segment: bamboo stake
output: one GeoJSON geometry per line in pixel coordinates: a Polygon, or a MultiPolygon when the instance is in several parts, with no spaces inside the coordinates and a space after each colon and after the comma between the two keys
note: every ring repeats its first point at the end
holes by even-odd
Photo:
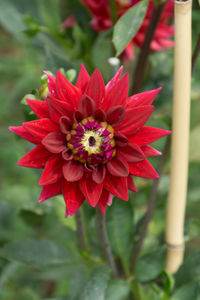
{"type": "Polygon", "coordinates": [[[167,245],[166,270],[171,273],[175,273],[177,271],[183,260],[184,252],[184,220],[187,190],[188,168],[188,151],[189,137],[190,115],[190,92],[191,70],[191,16],[192,0],[180,1],[176,0],[175,3],[175,52],[174,57],[175,61],[174,70],[174,86],[173,109],[172,142],[171,179],[168,202],[167,209],[167,218],[166,241],[167,245]]]}

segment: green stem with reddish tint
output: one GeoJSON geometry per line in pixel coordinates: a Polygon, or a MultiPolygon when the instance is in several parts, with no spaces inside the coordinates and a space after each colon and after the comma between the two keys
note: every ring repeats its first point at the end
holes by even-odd
{"type": "Polygon", "coordinates": [[[86,235],[84,225],[83,219],[80,208],[79,209],[76,213],[75,216],[77,230],[78,240],[79,246],[81,251],[86,251],[88,250],[87,243],[86,235]]]}
{"type": "Polygon", "coordinates": [[[118,277],[118,272],[117,268],[112,252],[109,241],[106,229],[105,220],[105,216],[101,214],[100,210],[97,207],[97,224],[99,233],[100,243],[101,241],[101,246],[104,256],[106,260],[110,266],[114,277],[118,277]]]}
{"type": "Polygon", "coordinates": [[[140,89],[142,85],[144,77],[146,66],[147,61],[150,53],[150,49],[151,41],[152,41],[162,13],[166,2],[161,2],[159,5],[155,6],[148,28],[146,32],[144,41],[142,45],[140,53],[135,70],[134,71],[134,79],[133,83],[132,92],[133,94],[138,92],[140,89]]]}

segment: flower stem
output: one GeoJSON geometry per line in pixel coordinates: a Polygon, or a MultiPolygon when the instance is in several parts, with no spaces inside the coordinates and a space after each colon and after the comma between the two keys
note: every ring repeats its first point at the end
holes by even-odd
{"type": "Polygon", "coordinates": [[[115,0],[109,0],[110,8],[112,22],[113,26],[114,26],[117,20],[117,13],[116,4],[115,0]]]}
{"type": "Polygon", "coordinates": [[[151,42],[154,36],[154,34],[161,16],[163,10],[166,2],[160,2],[162,3],[154,7],[153,13],[151,17],[149,25],[147,29],[144,41],[142,45],[139,57],[136,66],[134,73],[134,78],[132,90],[132,93],[137,93],[141,87],[143,81],[145,70],[147,60],[150,53],[150,48],[151,42]]]}
{"type": "Polygon", "coordinates": [[[87,244],[85,231],[84,226],[83,219],[80,208],[76,213],[75,216],[76,223],[77,229],[78,240],[79,246],[81,251],[87,251],[88,249],[87,244]]]}
{"type": "Polygon", "coordinates": [[[102,251],[103,249],[104,256],[110,266],[112,270],[113,276],[118,277],[118,272],[116,264],[114,260],[114,259],[109,242],[108,236],[107,234],[104,214],[103,216],[98,208],[97,209],[97,222],[99,234],[100,239],[101,243],[102,251]]]}
{"type": "Polygon", "coordinates": [[[200,53],[200,33],[199,33],[196,45],[194,51],[192,58],[192,73],[194,70],[194,68],[198,57],[200,53]]]}
{"type": "MultiPolygon", "coordinates": [[[[133,271],[135,266],[136,261],[140,254],[142,249],[143,243],[147,233],[149,223],[150,223],[155,207],[157,197],[159,182],[159,180],[154,180],[148,205],[146,215],[143,222],[139,239],[135,247],[135,250],[131,258],[130,267],[131,267],[131,271],[133,271]]],[[[163,154],[160,160],[158,165],[157,170],[160,175],[162,174],[166,157],[169,149],[170,143],[170,137],[167,137],[167,139],[164,147],[163,154]]]]}

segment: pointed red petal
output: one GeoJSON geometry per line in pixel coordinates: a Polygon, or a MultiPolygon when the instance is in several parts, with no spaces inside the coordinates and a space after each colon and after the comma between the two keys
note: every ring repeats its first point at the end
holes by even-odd
{"type": "Polygon", "coordinates": [[[79,75],[77,80],[76,87],[78,87],[82,92],[83,93],[84,93],[88,85],[90,78],[89,74],[88,73],[83,64],[81,64],[79,75]]]}
{"type": "Polygon", "coordinates": [[[125,117],[125,110],[123,106],[117,105],[118,106],[114,106],[109,109],[107,113],[107,118],[106,118],[108,123],[113,126],[119,126],[121,124],[125,117]]]}
{"type": "Polygon", "coordinates": [[[105,87],[103,79],[101,74],[99,70],[97,68],[92,75],[89,82],[86,92],[86,94],[90,97],[95,101],[97,106],[99,106],[103,99],[105,95],[105,87]]]}
{"type": "Polygon", "coordinates": [[[143,145],[145,146],[141,146],[141,150],[142,150],[146,157],[150,157],[160,155],[161,155],[163,154],[154,148],[148,145],[143,145]]]}
{"type": "Polygon", "coordinates": [[[103,186],[102,184],[98,184],[93,181],[91,177],[92,176],[87,176],[89,177],[85,178],[81,181],[80,182],[80,187],[86,198],[89,204],[93,207],[95,207],[97,204],[101,195],[103,186]]]}
{"type": "Polygon", "coordinates": [[[44,168],[45,164],[52,154],[48,151],[41,145],[39,145],[25,155],[22,159],[18,161],[18,165],[26,167],[35,168],[44,168]]]}
{"type": "Polygon", "coordinates": [[[116,177],[111,175],[107,172],[105,179],[103,185],[104,183],[104,188],[106,189],[113,194],[119,198],[125,201],[128,201],[129,196],[128,193],[127,182],[127,178],[125,177],[116,177]]]}
{"type": "Polygon", "coordinates": [[[66,141],[65,137],[61,132],[57,131],[55,132],[51,132],[48,134],[46,136],[42,141],[42,143],[48,151],[52,152],[53,153],[59,153],[63,151],[66,147],[66,141]]]}
{"type": "Polygon", "coordinates": [[[128,162],[138,162],[144,159],[145,158],[143,153],[140,148],[140,147],[135,144],[131,144],[129,143],[123,147],[118,148],[117,154],[121,157],[122,157],[128,162]]]}
{"type": "Polygon", "coordinates": [[[107,83],[106,87],[106,91],[107,91],[115,85],[119,80],[123,70],[123,66],[122,65],[116,73],[114,77],[107,83]]]}
{"type": "Polygon", "coordinates": [[[108,190],[103,189],[101,196],[99,200],[98,204],[97,204],[102,214],[105,215],[107,205],[112,202],[113,195],[107,191],[108,190]]]}
{"type": "Polygon", "coordinates": [[[108,172],[114,176],[125,177],[127,177],[129,173],[129,169],[127,161],[123,158],[118,156],[115,157],[106,164],[108,172]]]}
{"type": "Polygon", "coordinates": [[[70,104],[75,108],[77,108],[78,102],[81,96],[81,91],[70,82],[67,79],[58,69],[56,77],[56,82],[57,92],[59,99],[70,104]]]}
{"type": "Polygon", "coordinates": [[[40,179],[39,184],[40,185],[46,185],[57,182],[63,175],[62,172],[62,168],[63,162],[62,158],[58,155],[54,155],[48,160],[46,164],[43,172],[40,179]]]}
{"type": "Polygon", "coordinates": [[[63,181],[61,180],[57,182],[52,184],[47,185],[43,187],[38,201],[41,202],[42,202],[54,196],[58,195],[62,193],[62,189],[63,181]]]}
{"type": "Polygon", "coordinates": [[[48,106],[47,105],[46,101],[37,100],[33,99],[26,99],[26,101],[32,110],[36,115],[39,118],[49,118],[48,106]]]}
{"type": "Polygon", "coordinates": [[[128,74],[125,74],[113,87],[109,89],[107,94],[103,102],[102,106],[104,109],[104,111],[107,111],[110,107],[118,105],[124,105],[128,96],[129,82],[128,74]]]}
{"type": "Polygon", "coordinates": [[[78,104],[78,108],[79,112],[83,115],[84,118],[91,116],[93,116],[95,112],[96,108],[96,104],[94,100],[88,96],[87,95],[83,95],[78,104]]]}
{"type": "Polygon", "coordinates": [[[101,166],[97,166],[93,171],[92,174],[92,178],[94,181],[95,182],[98,184],[102,183],[105,177],[106,171],[105,166],[103,165],[99,165],[101,166]]]}
{"type": "Polygon", "coordinates": [[[127,179],[128,187],[128,189],[134,192],[135,193],[139,192],[138,191],[135,186],[132,175],[130,173],[127,179]]]}
{"type": "Polygon", "coordinates": [[[56,99],[51,96],[52,97],[47,97],[46,99],[48,106],[50,118],[55,122],[58,123],[61,117],[63,116],[67,116],[71,118],[73,111],[73,109],[71,105],[66,102],[62,101],[56,99]]]}
{"type": "Polygon", "coordinates": [[[83,203],[85,198],[79,187],[78,183],[76,182],[70,182],[65,181],[64,185],[63,194],[67,209],[67,213],[71,216],[75,213],[82,204],[83,203]]]}
{"type": "Polygon", "coordinates": [[[145,178],[158,179],[159,177],[158,173],[156,171],[149,162],[146,159],[142,161],[137,163],[129,163],[129,169],[130,173],[136,176],[145,178]]]}
{"type": "Polygon", "coordinates": [[[39,144],[40,142],[40,140],[35,138],[36,137],[34,137],[22,126],[9,126],[9,130],[20,136],[25,139],[34,144],[39,144]]]}
{"type": "Polygon", "coordinates": [[[139,145],[145,145],[153,142],[169,134],[171,134],[171,131],[167,130],[165,130],[157,128],[145,126],[143,126],[135,135],[130,137],[129,140],[131,142],[135,143],[139,145]]]}
{"type": "Polygon", "coordinates": [[[58,128],[58,126],[53,123],[52,122],[51,120],[47,119],[40,119],[38,120],[37,120],[26,122],[23,123],[23,127],[31,134],[35,137],[39,139],[43,139],[49,132],[56,131],[58,128]]]}
{"type": "Polygon", "coordinates": [[[47,72],[44,71],[44,73],[45,73],[47,77],[47,81],[48,87],[50,93],[53,97],[57,97],[56,84],[56,78],[47,72]]]}
{"type": "Polygon", "coordinates": [[[159,88],[154,90],[144,92],[142,93],[136,94],[132,96],[127,99],[127,105],[126,107],[127,109],[139,106],[150,105],[151,105],[154,100],[156,96],[162,89],[163,88],[159,88]]]}
{"type": "Polygon", "coordinates": [[[72,182],[80,180],[82,177],[84,172],[83,169],[83,165],[80,163],[73,160],[68,160],[70,161],[65,161],[65,163],[63,165],[63,174],[66,180],[70,182],[72,182]]]}
{"type": "Polygon", "coordinates": [[[126,115],[125,119],[121,125],[115,129],[118,130],[123,134],[128,135],[134,135],[132,134],[140,128],[140,127],[144,125],[144,124],[148,119],[152,113],[154,109],[154,106],[140,106],[126,111],[126,115]]]}

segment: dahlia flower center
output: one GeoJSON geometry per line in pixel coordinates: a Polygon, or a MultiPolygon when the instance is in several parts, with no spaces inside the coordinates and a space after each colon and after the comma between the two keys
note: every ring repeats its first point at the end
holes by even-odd
{"type": "Polygon", "coordinates": [[[89,117],[82,120],[81,122],[73,124],[72,130],[66,136],[68,148],[72,151],[73,155],[73,159],[80,161],[82,163],[87,163],[91,165],[105,164],[106,162],[110,160],[114,157],[116,153],[114,137],[114,129],[106,122],[100,122],[96,121],[93,117],[89,117]]]}

